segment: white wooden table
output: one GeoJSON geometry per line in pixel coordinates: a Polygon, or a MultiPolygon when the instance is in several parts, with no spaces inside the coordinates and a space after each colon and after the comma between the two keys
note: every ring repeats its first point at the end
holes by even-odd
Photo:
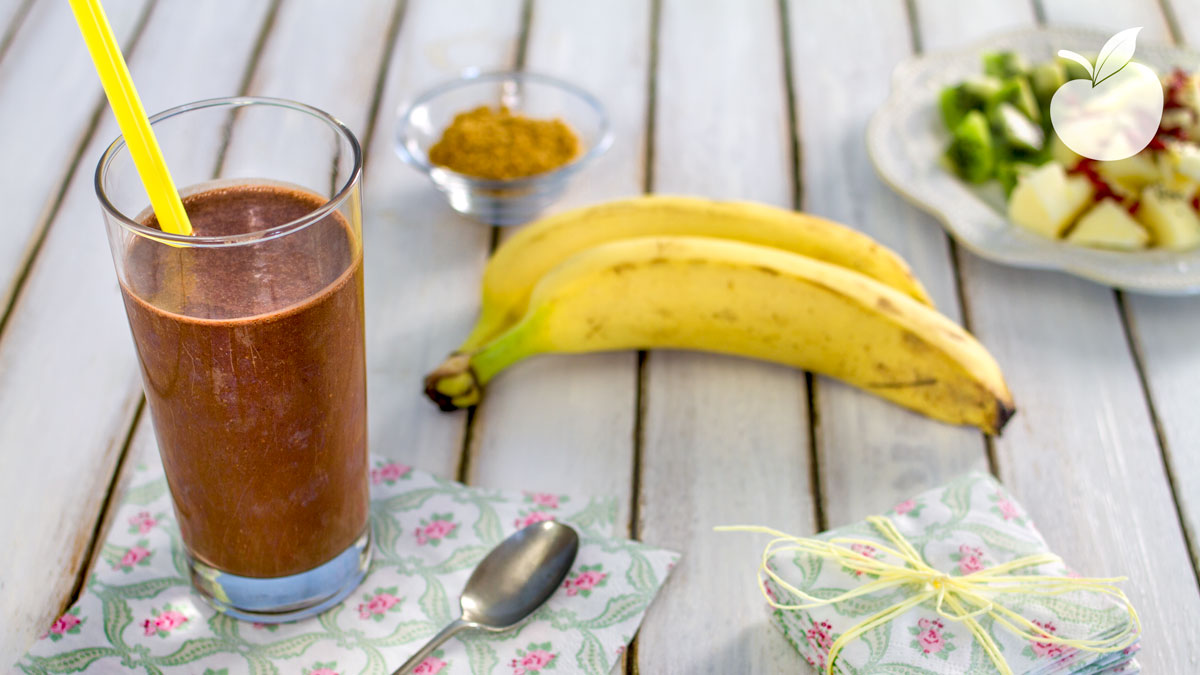
{"type": "MultiPolygon", "coordinates": [[[[1200,672],[1200,414],[1200,299],[1160,299],[1120,293],[1061,274],[1002,268],[954,246],[934,220],[904,203],[875,177],[864,148],[864,123],[887,94],[892,67],[915,52],[957,47],[996,31],[1045,23],[1115,29],[1143,25],[1142,38],[1200,46],[1200,4],[1190,0],[690,0],[575,2],[504,0],[212,1],[108,0],[109,13],[149,110],[236,92],[292,98],[329,110],[355,129],[367,150],[366,215],[370,434],[372,450],[469,483],[619,495],[629,536],[684,551],[683,560],[647,618],[624,667],[631,673],[801,673],[807,668],[772,627],[752,581],[757,545],[710,532],[714,524],[755,521],[800,534],[850,522],[969,469],[991,469],[1024,501],[1052,545],[1086,575],[1129,575],[1128,591],[1143,616],[1146,672],[1179,675],[1200,672]],[[497,233],[453,215],[425,181],[392,154],[394,113],[402,101],[467,67],[525,68],[565,77],[595,92],[609,108],[618,141],[557,208],[652,191],[748,199],[804,209],[863,229],[907,257],[941,309],[970,328],[1001,362],[1021,411],[999,440],[924,419],[833,381],[781,367],[715,355],[663,352],[537,358],[500,376],[475,414],[440,414],[421,394],[421,376],[464,336],[475,315],[480,274],[497,233]]],[[[116,132],[66,4],[62,0],[0,0],[0,403],[0,670],[5,670],[78,594],[132,458],[155,447],[92,184],[95,161],[116,132]]]]}

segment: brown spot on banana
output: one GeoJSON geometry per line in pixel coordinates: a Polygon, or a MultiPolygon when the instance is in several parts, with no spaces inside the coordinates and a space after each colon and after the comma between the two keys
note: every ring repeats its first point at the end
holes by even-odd
{"type": "Polygon", "coordinates": [[[923,387],[936,385],[939,381],[935,378],[920,378],[914,380],[902,382],[875,382],[866,384],[867,387],[873,389],[894,389],[923,387]]]}
{"type": "Polygon", "coordinates": [[[917,334],[907,330],[902,333],[902,339],[905,345],[915,352],[924,352],[929,350],[930,348],[927,342],[917,334]]]}

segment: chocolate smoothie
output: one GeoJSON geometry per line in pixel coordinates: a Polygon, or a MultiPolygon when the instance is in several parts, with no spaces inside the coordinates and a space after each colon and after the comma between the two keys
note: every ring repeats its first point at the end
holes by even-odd
{"type": "MultiPolygon", "coordinates": [[[[219,570],[245,577],[278,577],[307,571],[336,557],[365,532],[368,507],[362,257],[360,242],[343,217],[335,211],[303,229],[251,245],[220,247],[173,247],[136,236],[126,252],[127,283],[121,288],[141,364],[147,397],[185,544],[196,559],[219,570]]],[[[195,235],[220,236],[257,232],[307,216],[327,201],[316,194],[275,184],[245,184],[209,189],[184,199],[195,235]]],[[[143,224],[157,228],[152,215],[143,224]]]]}

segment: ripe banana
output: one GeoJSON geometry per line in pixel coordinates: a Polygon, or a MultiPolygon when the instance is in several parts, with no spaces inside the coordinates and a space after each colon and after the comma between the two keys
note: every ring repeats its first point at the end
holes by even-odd
{"type": "Polygon", "coordinates": [[[850,228],[818,217],[756,203],[715,201],[693,197],[669,196],[645,196],[580,208],[544,218],[520,230],[500,246],[484,271],[481,317],[459,352],[472,352],[516,322],[524,313],[533,287],[544,274],[571,255],[598,244],[632,237],[666,235],[685,235],[726,238],[791,251],[860,272],[931,306],[932,302],[903,259],[868,236],[850,228]]]}
{"type": "Polygon", "coordinates": [[[546,274],[533,291],[527,312],[514,326],[473,353],[456,353],[426,378],[426,393],[446,411],[477,404],[483,386],[508,365],[535,354],[654,348],[694,349],[728,353],[778,362],[836,377],[894,402],[946,422],[974,425],[989,433],[998,433],[1015,409],[997,363],[973,337],[938,312],[889,287],[856,272],[777,249],[721,239],[697,237],[647,237],[604,243],[575,255],[546,274]]]}

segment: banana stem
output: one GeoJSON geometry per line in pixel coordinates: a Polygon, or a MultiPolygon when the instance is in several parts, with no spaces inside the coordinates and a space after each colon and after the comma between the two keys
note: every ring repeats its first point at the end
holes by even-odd
{"type": "Polygon", "coordinates": [[[528,336],[538,334],[529,331],[530,321],[524,320],[493,339],[486,345],[471,355],[470,364],[480,385],[486,384],[498,373],[514,363],[528,356],[536,351],[534,343],[528,336]]]}
{"type": "Polygon", "coordinates": [[[533,353],[531,341],[525,338],[527,322],[521,322],[473,353],[454,352],[425,378],[425,393],[443,411],[452,411],[477,405],[481,399],[483,386],[503,369],[533,353]]]}

